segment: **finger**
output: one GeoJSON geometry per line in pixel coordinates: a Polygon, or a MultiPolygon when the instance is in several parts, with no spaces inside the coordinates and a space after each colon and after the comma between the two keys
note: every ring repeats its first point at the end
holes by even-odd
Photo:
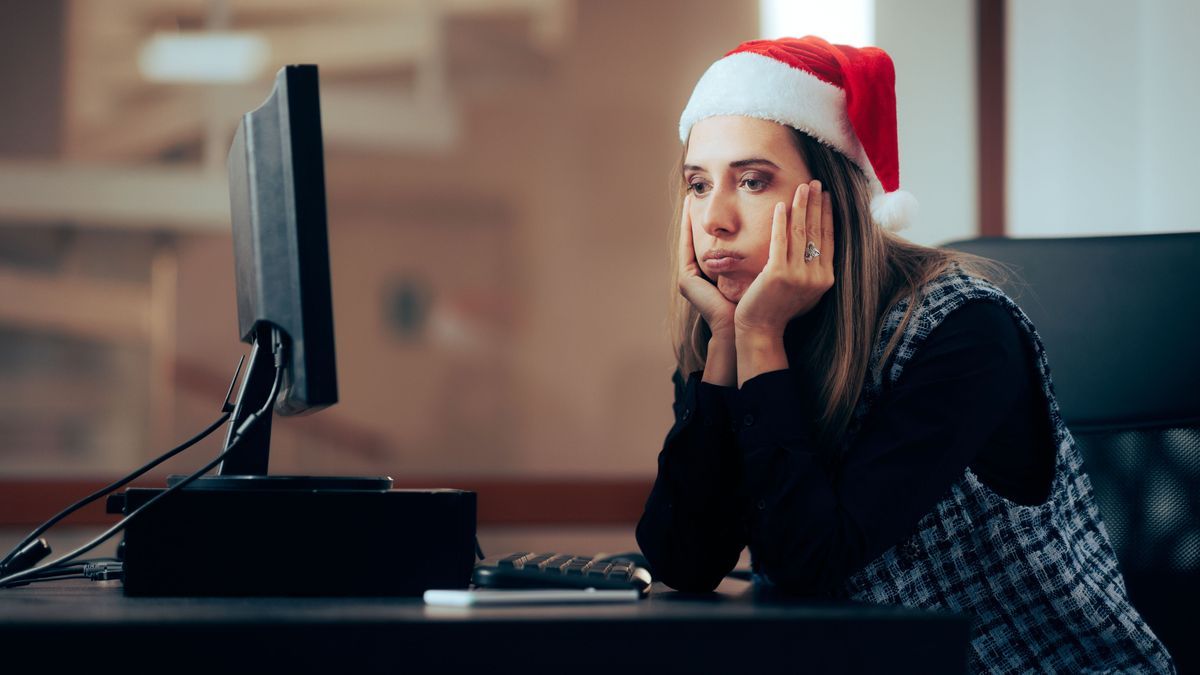
{"type": "Polygon", "coordinates": [[[794,195],[790,219],[789,238],[789,259],[793,262],[802,259],[806,239],[804,215],[806,211],[809,198],[809,185],[806,183],[799,185],[794,195]]]}
{"type": "MultiPolygon", "coordinates": [[[[824,206],[824,197],[822,187],[819,181],[813,180],[808,207],[804,215],[806,223],[806,237],[805,246],[807,250],[808,242],[812,242],[814,246],[819,246],[823,243],[822,234],[822,213],[824,206]]],[[[820,249],[823,255],[824,250],[820,249]]]]}
{"type": "Polygon", "coordinates": [[[788,217],[786,207],[783,202],[778,202],[775,207],[773,215],[771,235],[768,254],[768,265],[776,264],[777,265],[786,263],[788,255],[788,217]]]}
{"type": "Polygon", "coordinates": [[[822,223],[822,237],[819,246],[822,254],[820,258],[821,264],[825,266],[832,272],[834,252],[834,223],[832,201],[831,195],[827,191],[822,197],[821,219],[822,223]]]}

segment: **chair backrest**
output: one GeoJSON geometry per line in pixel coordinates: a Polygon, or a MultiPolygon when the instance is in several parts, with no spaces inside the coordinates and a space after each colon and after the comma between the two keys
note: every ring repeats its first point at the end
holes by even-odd
{"type": "Polygon", "coordinates": [[[1175,234],[1043,239],[984,238],[949,243],[946,247],[987,257],[1005,264],[1015,274],[1000,284],[1025,310],[1045,343],[1057,399],[1065,420],[1081,448],[1103,518],[1119,557],[1131,600],[1172,653],[1181,672],[1200,667],[1200,653],[1193,638],[1194,614],[1200,607],[1200,232],[1175,234]]]}

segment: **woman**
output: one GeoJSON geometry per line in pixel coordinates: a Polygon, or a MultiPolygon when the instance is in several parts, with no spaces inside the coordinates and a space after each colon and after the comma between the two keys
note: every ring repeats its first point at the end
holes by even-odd
{"type": "Polygon", "coordinates": [[[1174,670],[1169,655],[1130,604],[1075,444],[1060,418],[1040,340],[1024,313],[987,278],[994,270],[982,259],[909,243],[888,231],[910,218],[916,200],[899,190],[893,71],[889,56],[877,48],[854,49],[810,37],[745,43],[714,64],[701,78],[681,119],[683,199],[678,220],[676,421],[659,456],[659,472],[636,533],[655,578],[679,590],[711,591],[749,545],[756,584],[794,593],[973,613],[972,665],[984,671],[1174,670]]]}

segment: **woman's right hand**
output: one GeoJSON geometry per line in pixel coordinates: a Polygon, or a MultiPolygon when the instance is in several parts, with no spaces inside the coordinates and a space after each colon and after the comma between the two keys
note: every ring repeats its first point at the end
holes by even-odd
{"type": "Polygon", "coordinates": [[[737,305],[725,298],[714,283],[703,276],[698,262],[696,258],[690,216],[690,208],[691,194],[684,199],[680,229],[679,252],[679,290],[686,300],[697,309],[715,337],[727,337],[732,341],[734,333],[734,313],[737,305]]]}

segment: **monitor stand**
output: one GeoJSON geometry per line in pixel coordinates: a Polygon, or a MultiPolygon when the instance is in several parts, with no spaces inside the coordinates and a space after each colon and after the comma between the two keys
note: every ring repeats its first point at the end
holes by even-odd
{"type": "MultiPolygon", "coordinates": [[[[248,368],[233,408],[224,447],[228,448],[234,433],[252,412],[265,408],[266,412],[248,429],[236,448],[228,454],[218,469],[218,475],[201,477],[181,489],[186,490],[352,490],[385,491],[392,488],[393,482],[389,476],[267,476],[274,400],[267,405],[275,375],[275,364],[271,346],[273,337],[271,326],[264,323],[256,326],[248,368]]],[[[169,475],[166,484],[171,487],[185,479],[185,475],[169,475]]]]}

